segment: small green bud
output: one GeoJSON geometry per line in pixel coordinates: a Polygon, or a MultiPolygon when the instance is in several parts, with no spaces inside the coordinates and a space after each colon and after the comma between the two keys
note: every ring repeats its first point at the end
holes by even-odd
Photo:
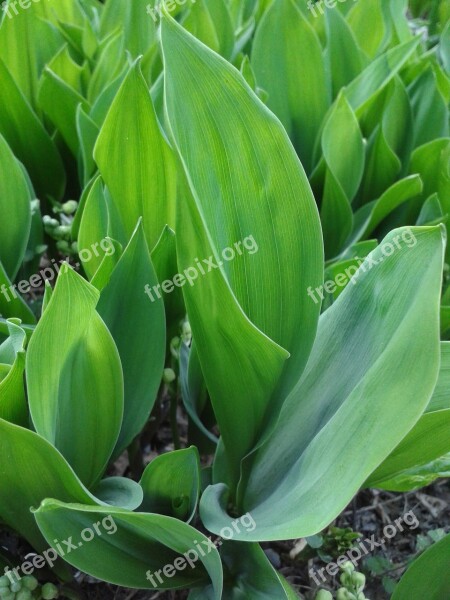
{"type": "Polygon", "coordinates": [[[349,572],[345,572],[340,574],[340,581],[343,586],[348,587],[352,586],[353,584],[351,577],[351,574],[347,573],[349,572]]]}
{"type": "Polygon", "coordinates": [[[21,589],[16,596],[16,600],[33,600],[33,597],[31,591],[28,589],[21,589]]]}
{"type": "Polygon", "coordinates": [[[10,587],[11,591],[15,593],[19,592],[22,588],[22,583],[21,581],[17,581],[17,582],[12,583],[10,587]]]}
{"type": "Polygon", "coordinates": [[[62,212],[63,212],[68,215],[75,213],[78,207],[78,202],[74,200],[70,200],[62,204],[62,212]]]}
{"type": "Polygon", "coordinates": [[[163,379],[164,383],[169,384],[176,380],[176,375],[172,368],[165,368],[163,374],[163,379]]]}
{"type": "Polygon", "coordinates": [[[321,589],[317,594],[315,600],[333,600],[333,596],[332,595],[329,591],[321,589]]]}
{"type": "Polygon", "coordinates": [[[1,577],[0,578],[0,588],[9,588],[11,583],[11,580],[5,575],[1,577]]]}
{"type": "Polygon", "coordinates": [[[31,576],[27,576],[23,578],[23,584],[26,589],[33,591],[38,587],[38,581],[35,577],[31,576]]]}
{"type": "Polygon", "coordinates": [[[336,600],[349,600],[349,593],[347,589],[345,588],[341,588],[337,591],[336,596],[336,600]]]}
{"type": "Polygon", "coordinates": [[[0,589],[0,598],[3,600],[6,598],[12,593],[10,587],[3,587],[1,588],[0,589]]]}
{"type": "Polygon", "coordinates": [[[71,245],[71,249],[74,254],[78,254],[78,244],[75,240],[71,245]]]}
{"type": "Polygon", "coordinates": [[[43,600],[52,600],[58,597],[58,590],[55,585],[51,584],[52,583],[48,583],[43,586],[41,591],[43,600]]]}
{"type": "Polygon", "coordinates": [[[354,565],[351,561],[347,561],[341,567],[343,571],[352,572],[355,570],[355,566],[354,565]]]}
{"type": "MultiPolygon", "coordinates": [[[[7,593],[3,595],[0,593],[0,598],[3,600],[15,600],[16,596],[16,594],[8,590],[5,589],[7,588],[2,588],[2,590],[7,591],[7,593]]],[[[1,592],[1,589],[0,591],[1,592]]]]}
{"type": "Polygon", "coordinates": [[[352,581],[354,584],[358,589],[358,591],[361,591],[364,587],[366,582],[366,578],[364,574],[356,571],[352,574],[352,581]]]}
{"type": "Polygon", "coordinates": [[[57,227],[56,227],[53,233],[56,237],[65,239],[70,237],[71,229],[71,227],[66,225],[61,225],[57,227]]]}
{"type": "Polygon", "coordinates": [[[63,240],[59,240],[56,244],[57,248],[61,253],[66,254],[70,253],[70,247],[67,241],[63,240]]]}

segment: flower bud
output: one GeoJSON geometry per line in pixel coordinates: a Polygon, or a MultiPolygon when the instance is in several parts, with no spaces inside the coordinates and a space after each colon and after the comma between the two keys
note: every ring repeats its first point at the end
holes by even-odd
{"type": "Polygon", "coordinates": [[[317,594],[315,600],[333,600],[332,594],[329,591],[321,589],[317,594]]]}
{"type": "Polygon", "coordinates": [[[75,213],[78,207],[78,202],[74,200],[70,200],[62,204],[62,212],[63,212],[68,215],[75,213]]]}
{"type": "Polygon", "coordinates": [[[164,383],[169,384],[176,380],[176,375],[172,368],[165,368],[163,374],[163,379],[164,383]]]}
{"type": "Polygon", "coordinates": [[[16,600],[33,600],[33,596],[30,590],[28,589],[21,589],[16,596],[16,600]]]}
{"type": "Polygon", "coordinates": [[[43,600],[52,600],[58,597],[58,590],[55,585],[51,584],[52,583],[48,583],[43,586],[41,591],[42,597],[43,600]]]}
{"type": "Polygon", "coordinates": [[[15,593],[19,592],[22,588],[22,583],[21,581],[17,581],[13,583],[12,583],[10,587],[11,591],[15,593]]]}
{"type": "Polygon", "coordinates": [[[364,588],[366,582],[366,578],[365,575],[359,572],[354,572],[351,577],[352,577],[352,581],[357,588],[359,592],[360,591],[364,588]]]}
{"type": "Polygon", "coordinates": [[[23,579],[23,584],[26,589],[33,591],[38,587],[38,581],[35,577],[31,576],[25,576],[23,579]]]}

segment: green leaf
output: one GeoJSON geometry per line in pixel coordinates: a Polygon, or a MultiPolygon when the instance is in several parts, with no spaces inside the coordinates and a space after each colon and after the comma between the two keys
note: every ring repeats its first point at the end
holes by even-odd
{"type": "MultiPolygon", "coordinates": [[[[167,16],[162,22],[162,41],[165,65],[165,98],[170,127],[194,196],[178,204],[179,230],[184,233],[176,237],[180,269],[196,265],[195,259],[206,260],[212,255],[222,262],[221,268],[198,278],[195,285],[183,287],[195,338],[200,334],[199,327],[207,328],[198,347],[205,377],[217,379],[218,367],[225,374],[227,361],[219,349],[225,338],[234,364],[236,356],[230,344],[230,332],[236,331],[227,316],[212,307],[226,299],[220,290],[228,284],[235,298],[250,321],[262,332],[292,354],[283,376],[284,389],[277,394],[280,402],[304,367],[314,338],[318,309],[294,292],[306,284],[319,283],[322,276],[322,241],[316,205],[304,172],[280,123],[247,86],[241,74],[228,63],[194,39],[167,16]],[[218,256],[229,248],[240,247],[233,260],[221,260],[218,256]],[[219,366],[211,362],[213,346],[217,348],[219,366]],[[223,333],[218,339],[213,331],[218,325],[223,333]],[[187,226],[191,229],[190,239],[183,231],[187,226]],[[185,226],[182,213],[191,224],[185,226]],[[244,240],[249,251],[242,250],[244,240]],[[198,224],[192,229],[192,221],[198,224]]],[[[229,384],[239,369],[243,376],[246,370],[233,368],[217,387],[229,384]]],[[[227,398],[238,399],[249,383],[245,383],[236,396],[229,390],[227,398]]],[[[251,352],[255,359],[262,340],[259,332],[260,341],[251,352]]],[[[232,340],[248,354],[241,340],[232,340]]],[[[264,397],[271,394],[266,381],[264,397]]],[[[262,383],[255,383],[253,395],[262,383]]]]}
{"type": "Polygon", "coordinates": [[[357,192],[362,178],[364,167],[364,147],[363,140],[359,125],[354,113],[343,94],[341,94],[335,104],[330,114],[322,133],[322,145],[323,157],[326,168],[321,210],[321,216],[326,255],[329,259],[338,255],[352,230],[353,218],[351,203],[357,192]],[[347,149],[345,154],[341,151],[344,143],[347,149]]]}
{"type": "Polygon", "coordinates": [[[24,257],[31,228],[31,197],[27,182],[21,167],[1,133],[0,136],[0,213],[2,217],[0,224],[0,259],[10,279],[14,280],[24,257]]]}
{"type": "Polygon", "coordinates": [[[223,0],[197,0],[191,5],[189,14],[183,22],[183,27],[202,42],[228,60],[231,60],[234,51],[235,41],[233,26],[228,8],[228,4],[223,0]]]}
{"type": "Polygon", "coordinates": [[[311,171],[313,149],[321,123],[330,104],[330,91],[326,77],[325,64],[319,39],[314,30],[292,0],[280,0],[273,2],[259,23],[253,44],[252,63],[259,86],[268,92],[268,106],[280,119],[289,135],[307,172],[311,171]]]}
{"type": "Polygon", "coordinates": [[[61,134],[67,146],[75,157],[78,155],[79,148],[79,144],[76,126],[76,114],[78,105],[81,104],[85,111],[89,111],[90,107],[88,103],[80,94],[61,79],[47,67],[46,67],[42,76],[39,89],[38,98],[39,105],[53,124],[61,134]]]}
{"type": "Polygon", "coordinates": [[[141,221],[138,226],[113,271],[107,284],[102,290],[97,309],[113,337],[120,355],[124,380],[124,411],[121,431],[116,445],[115,456],[130,444],[143,428],[148,419],[154,404],[160,384],[164,365],[166,340],[164,306],[162,300],[157,298],[152,302],[145,292],[145,287],[157,285],[157,279],[150,257],[141,221]]]}
{"type": "MultiPolygon", "coordinates": [[[[275,570],[259,545],[232,541],[222,541],[220,553],[224,566],[224,588],[222,600],[241,600],[245,599],[258,600],[294,600],[298,597],[283,578],[275,570]]],[[[200,590],[193,590],[189,596],[189,600],[203,600],[212,598],[212,585],[200,590]]]]}
{"type": "Polygon", "coordinates": [[[59,19],[70,22],[82,22],[82,13],[78,2],[59,2],[53,3],[45,1],[31,2],[26,8],[12,0],[8,2],[8,7],[0,27],[0,44],[3,49],[3,59],[8,70],[28,102],[36,109],[36,104],[38,81],[44,67],[58,51],[65,42],[55,26],[59,19]]]}
{"type": "Polygon", "coordinates": [[[30,341],[27,356],[27,379],[30,410],[36,431],[60,451],[88,487],[98,482],[106,467],[117,441],[123,417],[123,380],[120,359],[111,335],[95,310],[99,292],[67,266],[63,265],[50,301],[30,341]]]}
{"type": "Polygon", "coordinates": [[[354,231],[351,237],[354,242],[369,236],[380,224],[386,218],[399,206],[405,202],[420,195],[423,189],[423,184],[419,175],[412,175],[395,183],[388,189],[384,192],[380,198],[363,206],[355,213],[355,217],[354,231]]]}
{"type": "Polygon", "coordinates": [[[140,485],[133,480],[123,477],[109,477],[104,479],[94,488],[93,492],[96,497],[105,503],[118,508],[123,508],[129,510],[135,510],[142,504],[143,498],[143,491],[140,485]]]}
{"type": "Polygon", "coordinates": [[[448,535],[440,541],[436,543],[427,550],[416,560],[403,576],[393,593],[392,600],[421,600],[426,597],[429,600],[441,600],[447,596],[450,588],[450,571],[448,567],[450,556],[450,535],[448,535]]]}
{"type": "Polygon", "coordinates": [[[411,40],[399,45],[383,54],[370,63],[358,77],[350,83],[346,89],[345,93],[348,100],[353,109],[359,116],[367,106],[385,87],[395,76],[416,50],[420,42],[420,38],[416,37],[411,40]]]}
{"type": "Polygon", "coordinates": [[[196,510],[200,491],[200,463],[197,448],[192,447],[159,455],[147,466],[141,479],[140,484],[144,492],[144,499],[139,511],[168,515],[189,522],[193,517],[196,510]]]}
{"type": "Polygon", "coordinates": [[[55,145],[32,109],[30,105],[15,83],[4,62],[0,59],[0,83],[2,91],[0,95],[0,132],[5,138],[14,154],[25,166],[30,176],[38,195],[45,198],[48,193],[56,199],[61,198],[65,183],[65,175],[62,162],[55,145]]]}
{"type": "Polygon", "coordinates": [[[414,143],[416,147],[432,141],[438,138],[448,137],[450,132],[449,125],[449,111],[448,104],[440,92],[437,83],[436,75],[430,65],[415,82],[410,86],[409,91],[414,114],[414,143]]]}
{"type": "Polygon", "coordinates": [[[160,129],[147,85],[140,70],[138,60],[131,68],[113,102],[99,135],[94,151],[94,156],[121,219],[126,239],[112,231],[110,235],[125,245],[135,229],[138,219],[142,217],[144,230],[149,248],[153,248],[166,224],[173,226],[174,222],[175,175],[172,152],[160,129]]]}
{"type": "Polygon", "coordinates": [[[0,473],[2,484],[0,488],[0,518],[28,541],[37,552],[48,548],[48,544],[42,536],[30,511],[31,507],[38,507],[42,500],[50,496],[69,502],[78,502],[86,504],[95,504],[96,500],[83,486],[73,471],[58,451],[49,443],[35,433],[12,424],[0,419],[0,473]]]}
{"type": "Polygon", "coordinates": [[[205,584],[212,580],[214,588],[213,600],[220,600],[222,588],[222,569],[217,549],[211,550],[204,535],[188,525],[171,517],[156,514],[134,513],[110,507],[106,508],[89,507],[76,504],[65,504],[52,500],[45,500],[34,514],[36,520],[48,543],[52,544],[54,539],[66,539],[76,532],[80,532],[87,528],[91,529],[94,523],[107,519],[109,531],[100,536],[95,535],[92,540],[72,553],[65,556],[65,560],[80,570],[102,580],[122,586],[143,589],[164,589],[185,588],[205,584]],[[186,559],[181,563],[182,557],[186,552],[192,563],[187,563],[186,559]],[[203,557],[197,549],[197,545],[206,551],[203,557]],[[179,570],[175,569],[176,558],[179,570]],[[195,553],[196,562],[192,561],[195,553]]]}
{"type": "Polygon", "coordinates": [[[382,7],[382,0],[367,0],[362,3],[360,2],[354,3],[347,16],[347,21],[352,29],[355,36],[360,47],[370,58],[374,58],[377,54],[385,38],[386,32],[385,24],[382,7]]]}
{"type": "Polygon", "coordinates": [[[342,87],[346,86],[360,74],[367,62],[364,58],[360,48],[353,33],[346,20],[338,10],[330,9],[325,11],[326,19],[327,39],[328,45],[326,54],[328,61],[333,90],[333,98],[337,96],[342,87]]]}
{"type": "MultiPolygon", "coordinates": [[[[317,337],[307,368],[298,384],[284,404],[278,422],[269,440],[247,460],[251,466],[241,508],[242,512],[250,512],[257,525],[254,532],[235,538],[250,541],[304,537],[321,531],[341,512],[371,473],[394,449],[418,420],[429,401],[436,383],[439,367],[439,304],[444,247],[441,227],[395,229],[366,260],[355,279],[355,285],[348,286],[333,305],[321,315],[317,337]],[[362,447],[371,448],[364,461],[359,460],[362,447]],[[317,498],[327,498],[326,502],[317,502],[317,498]]],[[[215,532],[231,520],[225,512],[227,489],[222,484],[207,489],[201,500],[201,518],[209,530],[215,532]]]]}
{"type": "Polygon", "coordinates": [[[0,378],[0,418],[15,424],[23,426],[27,426],[29,421],[28,408],[25,395],[24,380],[26,333],[17,322],[10,320],[7,324],[10,337],[0,347],[0,363],[10,365],[5,377],[0,378]]]}

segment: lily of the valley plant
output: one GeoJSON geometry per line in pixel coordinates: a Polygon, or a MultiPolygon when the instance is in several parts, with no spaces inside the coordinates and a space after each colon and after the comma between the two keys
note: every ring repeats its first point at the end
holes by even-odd
{"type": "MultiPolygon", "coordinates": [[[[450,16],[447,3],[436,1],[437,9],[404,0],[364,0],[311,11],[303,1],[202,0],[154,10],[155,21],[143,0],[63,0],[5,5],[0,30],[0,520],[41,553],[65,540],[80,541],[81,532],[105,522],[116,524],[115,534],[97,534],[54,563],[55,576],[66,582],[75,568],[102,580],[131,588],[191,589],[189,599],[292,599],[297,593],[272,567],[258,543],[312,536],[330,525],[362,487],[404,491],[425,485],[448,470],[450,446],[450,296],[445,265],[447,218],[450,206],[450,16]],[[168,396],[176,450],[158,456],[136,477],[111,477],[111,465],[127,450],[131,465],[141,461],[146,431],[168,396]],[[57,269],[56,285],[36,294],[33,279],[42,267],[57,269]],[[189,443],[179,447],[176,408],[189,416],[189,443]],[[199,547],[196,560],[178,569],[177,560],[199,547]],[[228,537],[213,547],[207,537],[228,537]],[[341,279],[351,265],[354,278],[341,279]],[[246,251],[245,240],[253,240],[252,252],[246,251]]],[[[419,559],[394,593],[395,600],[447,597],[448,538],[419,559]]]]}

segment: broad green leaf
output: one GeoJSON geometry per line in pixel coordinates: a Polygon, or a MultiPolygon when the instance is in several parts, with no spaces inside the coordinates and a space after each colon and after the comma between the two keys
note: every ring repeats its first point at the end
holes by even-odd
{"type": "Polygon", "coordinates": [[[399,206],[405,202],[420,195],[423,189],[423,184],[419,175],[411,175],[393,184],[393,185],[384,192],[380,198],[364,205],[354,214],[354,231],[351,237],[354,242],[370,235],[380,224],[385,219],[399,206]]]}
{"type": "Polygon", "coordinates": [[[227,3],[223,0],[197,0],[191,5],[189,13],[183,21],[183,27],[199,40],[228,60],[232,57],[235,43],[233,27],[227,3]]]}
{"type": "Polygon", "coordinates": [[[326,79],[325,64],[319,39],[314,30],[292,0],[278,0],[271,4],[258,26],[253,44],[252,63],[259,86],[268,92],[268,106],[280,119],[289,135],[307,172],[312,170],[312,152],[323,119],[330,104],[330,90],[326,79]]]}
{"type": "Polygon", "coordinates": [[[386,30],[382,7],[383,0],[365,0],[365,2],[358,2],[354,3],[346,18],[355,36],[360,47],[370,58],[374,58],[377,54],[385,38],[386,30]]]}
{"type": "Polygon", "coordinates": [[[409,41],[399,45],[392,49],[384,53],[369,64],[359,76],[348,85],[345,92],[347,98],[354,111],[356,111],[358,116],[362,113],[369,103],[374,97],[378,95],[395,76],[416,50],[420,42],[420,38],[416,37],[409,41]]]}
{"type": "Polygon", "coordinates": [[[40,82],[38,97],[39,105],[53,124],[61,134],[67,146],[75,157],[79,154],[79,144],[76,123],[76,115],[78,106],[81,104],[85,111],[89,111],[90,107],[87,101],[74,89],[61,79],[46,66],[40,82]]]}
{"type": "Polygon", "coordinates": [[[31,198],[29,188],[21,167],[4,138],[0,133],[0,213],[2,217],[0,224],[0,259],[10,279],[14,280],[24,257],[31,228],[31,198]]]}
{"type": "Polygon", "coordinates": [[[93,524],[106,522],[108,529],[101,536],[95,535],[91,541],[64,558],[78,569],[102,580],[122,586],[143,589],[163,589],[186,588],[204,584],[212,580],[215,593],[212,600],[220,600],[222,588],[222,568],[217,550],[209,547],[208,540],[201,532],[178,520],[168,516],[143,513],[134,513],[114,508],[99,508],[46,500],[34,514],[37,522],[50,545],[54,539],[66,539],[75,532],[80,532],[88,528],[92,529],[93,524]],[[204,549],[205,555],[200,554],[198,547],[204,549]]]}
{"type": "Polygon", "coordinates": [[[95,504],[96,500],[83,486],[71,468],[57,450],[49,443],[35,433],[12,424],[0,419],[0,518],[28,541],[37,552],[49,548],[38,528],[30,509],[37,508],[42,501],[49,496],[68,502],[78,502],[86,504],[95,504]]]}
{"type": "Polygon", "coordinates": [[[4,62],[0,58],[0,84],[2,92],[0,96],[0,132],[4,137],[15,155],[25,166],[27,170],[39,196],[45,198],[48,193],[58,200],[62,195],[65,183],[65,175],[62,162],[55,145],[10,74],[4,62]]]}
{"type": "Polygon", "coordinates": [[[402,471],[391,480],[383,481],[382,487],[384,489],[401,492],[407,492],[428,486],[438,479],[450,477],[450,452],[442,457],[425,464],[417,465],[409,469],[402,471]]]}
{"type": "MultiPolygon", "coordinates": [[[[181,234],[177,238],[180,269],[196,265],[195,259],[205,260],[214,255],[223,265],[198,279],[194,286],[183,287],[195,337],[201,326],[207,338],[197,345],[204,355],[200,357],[204,373],[215,379],[218,367],[225,373],[228,367],[219,348],[225,334],[230,353],[234,354],[230,343],[231,321],[213,306],[226,302],[219,289],[229,286],[228,299],[231,291],[247,317],[257,328],[291,354],[283,376],[284,389],[277,392],[279,403],[304,367],[314,338],[318,309],[296,292],[304,285],[319,284],[322,276],[322,242],[317,208],[304,172],[280,123],[247,86],[241,74],[228,63],[193,38],[167,16],[162,22],[162,41],[165,66],[165,100],[170,127],[194,196],[178,204],[181,234]],[[212,357],[213,346],[221,365],[206,367],[212,357]],[[201,229],[190,232],[195,244],[184,232],[186,227],[192,228],[192,220],[201,229]],[[224,332],[218,339],[214,331],[213,322],[224,332]],[[236,248],[233,261],[226,258],[231,252],[227,249],[236,248]],[[184,213],[190,224],[186,226],[180,215],[184,213]],[[211,312],[211,322],[204,311],[211,312]]],[[[228,385],[238,369],[232,369],[222,383],[214,383],[214,387],[228,385]]],[[[237,402],[247,384],[235,395],[228,390],[226,404],[232,399],[237,402]]],[[[232,340],[249,354],[241,340],[232,340]]],[[[271,391],[266,381],[265,403],[271,391]]],[[[261,334],[254,329],[252,336],[261,338],[261,334]]],[[[254,394],[262,386],[257,383],[254,394]]]]}
{"type": "MultiPolygon", "coordinates": [[[[224,588],[222,600],[242,600],[246,599],[257,600],[292,600],[298,597],[272,566],[259,545],[232,541],[222,541],[220,550],[224,571],[224,588]]],[[[189,600],[203,600],[212,598],[212,585],[200,590],[193,590],[189,596],[189,600]]]]}
{"type": "Polygon", "coordinates": [[[94,156],[121,219],[126,239],[121,238],[115,231],[110,232],[113,237],[125,245],[132,234],[138,220],[141,216],[147,241],[150,250],[156,244],[165,225],[174,226],[174,203],[176,186],[173,155],[171,149],[165,140],[159,126],[148,88],[140,71],[138,60],[131,68],[112,104],[99,135],[94,151],[94,156]]]}
{"type": "MultiPolygon", "coordinates": [[[[450,214],[450,138],[436,139],[416,149],[415,149],[411,157],[410,172],[420,174],[424,184],[423,198],[427,198],[437,192],[444,214],[450,214]]],[[[448,246],[446,254],[447,260],[450,255],[450,246],[448,246]]],[[[449,232],[448,223],[447,225],[447,232],[449,232]]],[[[414,212],[411,216],[415,217],[414,212]]]]}
{"type": "Polygon", "coordinates": [[[386,99],[374,114],[377,123],[380,122],[370,136],[368,144],[366,166],[361,193],[362,201],[368,202],[383,194],[385,190],[395,182],[402,170],[402,163],[408,162],[413,142],[413,120],[411,107],[406,90],[399,77],[396,77],[387,89],[386,99]],[[381,119],[378,111],[382,112],[381,119]]]}
{"type": "Polygon", "coordinates": [[[109,0],[106,4],[102,14],[100,26],[100,32],[102,36],[118,28],[124,31],[123,50],[128,50],[132,58],[136,58],[141,55],[145,54],[148,49],[156,42],[156,31],[155,22],[151,17],[147,11],[147,6],[151,6],[149,0],[134,0],[132,3],[127,0],[119,0],[113,1],[109,0]]]}
{"type": "Polygon", "coordinates": [[[360,74],[367,62],[364,58],[353,33],[346,20],[338,10],[332,9],[327,9],[326,13],[327,41],[327,57],[329,65],[329,72],[331,77],[333,90],[333,98],[337,96],[342,87],[346,86],[360,74]]]}
{"type": "Polygon", "coordinates": [[[0,347],[0,363],[3,365],[7,364],[9,368],[4,377],[0,377],[0,418],[12,423],[23,426],[28,426],[29,418],[24,386],[25,354],[26,334],[17,322],[11,320],[7,323],[10,336],[0,347]]]}
{"type": "Polygon", "coordinates": [[[27,354],[27,384],[31,416],[37,432],[56,447],[72,466],[80,478],[88,487],[97,483],[105,469],[118,439],[123,415],[123,380],[120,359],[111,335],[95,309],[100,293],[65,264],[61,269],[56,286],[49,303],[31,339],[27,354]]]}
{"type": "Polygon", "coordinates": [[[26,8],[19,3],[11,0],[5,8],[6,15],[0,26],[0,44],[3,50],[2,57],[6,66],[23,94],[36,110],[36,105],[38,81],[43,68],[58,51],[65,42],[55,26],[58,20],[73,22],[80,22],[82,14],[78,2],[56,2],[38,1],[30,2],[26,8]]]}
{"type": "Polygon", "coordinates": [[[431,476],[429,464],[439,459],[450,451],[450,342],[441,342],[441,363],[438,380],[431,399],[424,414],[413,428],[392,453],[376,470],[370,477],[366,483],[366,487],[379,487],[391,490],[403,490],[407,481],[411,480],[411,488],[420,486],[423,479],[422,485],[426,484],[427,479],[426,475],[431,476]],[[421,468],[426,469],[425,473],[421,474],[421,468]]]}
{"type": "Polygon", "coordinates": [[[362,178],[364,167],[364,148],[362,135],[355,115],[344,95],[340,94],[330,114],[322,133],[322,148],[325,167],[325,178],[322,197],[321,216],[326,255],[328,259],[338,255],[351,232],[353,224],[353,215],[351,207],[351,203],[357,192],[362,178]],[[347,154],[342,152],[343,143],[347,149],[347,154]]]}
{"type": "Polygon", "coordinates": [[[140,485],[133,480],[123,477],[110,477],[102,480],[93,490],[93,494],[99,499],[105,503],[112,506],[129,510],[135,510],[142,504],[143,498],[143,491],[140,485]]]}
{"type": "MultiPolygon", "coordinates": [[[[269,401],[279,380],[288,353],[268,338],[250,322],[242,310],[220,269],[215,269],[196,280],[186,279],[184,287],[186,306],[198,350],[200,362],[226,451],[225,465],[226,478],[237,485],[240,471],[240,461],[255,443],[262,428],[269,401]],[[230,335],[232,331],[240,331],[239,339],[230,335]]],[[[180,269],[187,277],[193,275],[188,266],[194,264],[194,256],[209,256],[217,261],[193,197],[187,192],[179,206],[179,221],[184,235],[176,238],[180,269]]]]}
{"type": "Polygon", "coordinates": [[[441,223],[445,223],[448,218],[448,216],[443,213],[442,207],[437,194],[433,194],[425,201],[422,207],[419,215],[416,222],[416,225],[429,225],[441,223]]]}
{"type": "MultiPolygon", "coordinates": [[[[307,368],[298,384],[284,404],[278,421],[269,439],[247,460],[251,465],[240,511],[250,512],[257,525],[254,532],[235,538],[247,541],[282,539],[312,535],[322,530],[341,512],[375,468],[392,452],[419,419],[431,397],[439,372],[439,303],[444,246],[441,227],[395,229],[366,260],[357,274],[354,285],[347,286],[336,302],[321,316],[316,340],[307,368]],[[371,448],[361,461],[361,448],[371,448]],[[328,502],[318,502],[317,498],[326,498],[328,502]],[[401,239],[401,249],[394,248],[401,239]]],[[[207,488],[201,499],[201,515],[206,527],[215,532],[231,521],[226,510],[227,487],[222,484],[207,488]]]]}
{"type": "Polygon", "coordinates": [[[123,31],[119,30],[110,36],[108,40],[105,44],[96,60],[91,77],[89,81],[88,92],[88,100],[93,103],[95,99],[98,99],[107,86],[113,82],[118,77],[126,62],[126,57],[123,48],[123,31]]]}
{"type": "Polygon", "coordinates": [[[448,567],[450,556],[450,535],[448,535],[426,550],[419,558],[415,560],[411,566],[403,576],[399,583],[395,589],[391,600],[421,600],[425,598],[428,600],[442,600],[448,596],[448,592],[450,588],[450,571],[448,567]]]}
{"type": "Polygon", "coordinates": [[[106,253],[100,246],[100,242],[108,236],[109,226],[109,215],[106,195],[104,191],[102,179],[99,175],[93,183],[87,195],[83,209],[78,235],[78,245],[79,255],[85,271],[91,280],[99,268],[106,253]],[[97,249],[97,252],[93,252],[94,244],[97,249]]]}
{"type": "Polygon", "coordinates": [[[175,517],[189,522],[193,517],[196,510],[200,491],[200,468],[199,455],[197,449],[193,447],[162,454],[155,458],[146,468],[141,479],[140,484],[144,493],[144,499],[139,511],[161,514],[175,517]]]}
{"type": "Polygon", "coordinates": [[[409,92],[414,114],[414,139],[415,147],[425,144],[439,138],[449,137],[449,111],[448,104],[443,97],[439,90],[437,83],[436,76],[432,68],[430,67],[409,87],[409,92]]]}
{"type": "Polygon", "coordinates": [[[124,410],[122,426],[115,450],[115,456],[128,446],[144,427],[153,407],[160,384],[164,365],[166,340],[164,308],[162,299],[156,297],[152,303],[145,291],[146,286],[157,286],[157,278],[152,264],[141,223],[139,223],[130,241],[120,258],[111,275],[108,283],[102,290],[97,309],[113,337],[120,355],[124,380],[124,410]]]}

